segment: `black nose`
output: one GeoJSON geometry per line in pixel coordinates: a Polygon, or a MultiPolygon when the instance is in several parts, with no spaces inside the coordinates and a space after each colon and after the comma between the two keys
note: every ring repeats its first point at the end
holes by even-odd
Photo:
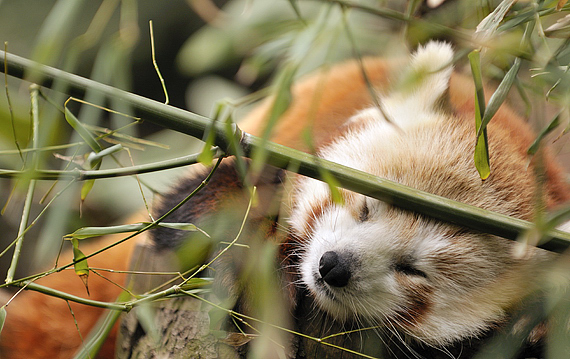
{"type": "Polygon", "coordinates": [[[350,278],[351,277],[349,256],[341,255],[334,251],[327,251],[321,256],[319,263],[319,272],[323,280],[328,284],[335,287],[343,287],[347,285],[350,278]]]}

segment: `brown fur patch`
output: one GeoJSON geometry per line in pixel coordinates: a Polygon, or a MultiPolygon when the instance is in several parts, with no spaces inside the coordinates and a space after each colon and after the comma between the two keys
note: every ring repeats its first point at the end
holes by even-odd
{"type": "Polygon", "coordinates": [[[396,313],[394,320],[404,328],[409,329],[413,328],[421,324],[423,317],[429,313],[431,302],[430,297],[433,291],[433,289],[428,285],[416,283],[414,279],[410,279],[407,275],[396,273],[395,277],[401,288],[406,288],[405,297],[406,295],[406,307],[399,309],[396,313]]]}
{"type": "Polygon", "coordinates": [[[320,202],[315,204],[312,208],[312,210],[308,217],[304,229],[303,227],[303,232],[306,236],[311,233],[317,220],[322,216],[325,211],[333,205],[333,200],[328,196],[326,199],[320,202]]]}

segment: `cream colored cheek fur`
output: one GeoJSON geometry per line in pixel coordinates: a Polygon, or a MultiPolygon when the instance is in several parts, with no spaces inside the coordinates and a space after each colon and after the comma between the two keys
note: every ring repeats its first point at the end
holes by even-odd
{"type": "Polygon", "coordinates": [[[490,322],[500,319],[503,313],[500,299],[487,303],[470,294],[472,285],[486,286],[491,272],[500,273],[500,268],[494,268],[497,264],[486,261],[494,253],[483,253],[479,259],[475,253],[482,249],[465,243],[464,248],[458,248],[452,256],[470,260],[446,269],[455,273],[451,280],[441,273],[435,261],[440,257],[440,253],[453,251],[452,247],[458,245],[443,234],[442,228],[432,223],[425,223],[413,235],[399,225],[393,226],[390,222],[406,222],[410,220],[406,214],[402,213],[402,218],[386,220],[385,215],[388,206],[375,202],[371,219],[361,224],[346,207],[333,206],[319,217],[314,226],[310,243],[305,252],[301,266],[302,279],[314,296],[320,306],[336,318],[342,320],[352,318],[380,323],[388,320],[416,339],[433,344],[445,345],[456,339],[477,334],[490,322]],[[341,288],[334,288],[324,283],[319,274],[319,262],[324,253],[330,251],[349,254],[351,263],[355,265],[349,284],[341,288]],[[417,293],[409,293],[417,288],[429,291],[429,313],[422,316],[406,315],[405,310],[417,293]],[[409,256],[415,259],[414,266],[429,277],[413,276],[399,281],[394,267],[396,257],[409,256]]]}
{"type": "MultiPolygon", "coordinates": [[[[477,335],[493,322],[501,320],[510,299],[520,291],[506,270],[509,259],[507,244],[502,240],[487,235],[483,241],[468,236],[463,240],[449,236],[450,226],[432,221],[417,224],[412,231],[407,224],[414,221],[411,215],[396,211],[385,204],[353,194],[344,206],[332,205],[327,185],[313,179],[302,179],[297,187],[296,200],[290,219],[293,233],[305,239],[302,250],[300,268],[302,280],[319,305],[337,319],[343,320],[348,318],[365,319],[380,323],[388,321],[413,337],[430,344],[445,345],[456,340],[477,335]],[[348,280],[332,285],[323,279],[327,262],[323,260],[326,252],[340,254],[351,275],[348,280]],[[438,262],[442,256],[453,259],[447,267],[438,262]],[[505,256],[497,258],[496,252],[506,252],[505,256]],[[499,274],[504,278],[493,285],[499,274]],[[497,286],[502,286],[500,294],[495,293],[497,286]]],[[[323,158],[382,176],[383,154],[392,152],[405,136],[416,129],[452,119],[436,110],[436,103],[446,90],[451,73],[452,50],[448,44],[432,42],[417,51],[411,61],[408,74],[427,74],[414,89],[389,95],[380,99],[387,114],[398,129],[385,121],[379,111],[374,108],[364,110],[349,120],[349,124],[363,124],[320,152],[323,158]]]]}

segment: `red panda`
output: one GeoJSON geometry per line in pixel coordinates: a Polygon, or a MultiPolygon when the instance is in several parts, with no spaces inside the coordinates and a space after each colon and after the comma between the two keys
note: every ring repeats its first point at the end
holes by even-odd
{"type": "MultiPolygon", "coordinates": [[[[344,204],[334,204],[326,183],[302,177],[295,186],[289,223],[292,236],[298,241],[299,270],[302,281],[319,306],[337,320],[353,319],[388,328],[430,346],[444,347],[460,341],[479,337],[491,327],[504,321],[508,312],[524,298],[539,288],[544,278],[542,271],[553,258],[546,251],[530,249],[525,257],[516,257],[514,242],[432,219],[346,190],[341,190],[344,204]]],[[[529,145],[505,123],[506,117],[497,118],[489,129],[490,152],[494,170],[488,179],[481,181],[472,162],[475,137],[473,117],[447,111],[439,101],[448,88],[452,70],[453,51],[447,43],[430,42],[415,53],[405,71],[425,74],[411,88],[380,94],[384,114],[374,107],[361,110],[348,119],[345,133],[320,150],[322,157],[414,188],[472,205],[530,221],[535,213],[537,185],[524,152],[529,145]]],[[[551,204],[567,198],[568,192],[550,192],[547,197],[551,204]]]]}
{"type": "MultiPolygon", "coordinates": [[[[524,259],[513,256],[513,242],[444,223],[341,189],[344,205],[334,204],[326,186],[317,180],[301,178],[295,182],[291,197],[288,237],[283,255],[296,270],[292,277],[314,304],[337,322],[355,321],[384,327],[395,336],[440,348],[475,339],[489,331],[500,327],[516,304],[538,287],[539,266],[551,257],[541,250],[532,250],[524,259]]],[[[276,127],[271,141],[308,151],[301,134],[310,125],[320,156],[359,169],[426,191],[527,220],[532,220],[536,184],[525,153],[534,138],[528,126],[508,106],[502,105],[488,128],[493,173],[485,182],[480,180],[471,162],[474,140],[474,88],[469,77],[451,71],[453,53],[449,45],[433,42],[419,49],[405,68],[382,59],[364,59],[364,68],[392,124],[375,108],[358,61],[348,62],[301,80],[293,89],[293,102],[276,127]],[[415,70],[429,74],[411,89],[391,90],[397,79],[395,73],[415,70]]],[[[7,321],[0,339],[0,354],[5,358],[69,357],[80,344],[73,322],[53,328],[48,327],[60,323],[59,317],[70,316],[66,302],[25,291],[9,305],[7,321]],[[41,346],[27,344],[30,331],[41,346]]],[[[198,222],[205,213],[219,210],[223,200],[233,196],[241,187],[240,176],[228,160],[215,175],[207,188],[175,215],[172,221],[198,222]]],[[[544,159],[547,182],[546,203],[551,207],[567,201],[570,193],[562,178],[562,171],[547,152],[544,159]]],[[[203,169],[181,181],[156,207],[159,215],[190,192],[202,179],[203,169]]],[[[71,271],[46,277],[42,284],[69,292],[84,293],[81,281],[71,271]]],[[[244,131],[257,135],[262,133],[264,120],[271,106],[270,98],[247,116],[240,126],[244,131]]],[[[103,257],[97,266],[125,269],[133,247],[132,243],[119,246],[103,257]]],[[[182,241],[173,231],[159,230],[150,236],[156,249],[165,250],[176,248],[182,241]]],[[[113,301],[120,290],[105,282],[91,283],[90,290],[98,300],[113,301]]],[[[100,312],[94,308],[73,306],[79,325],[89,330],[100,312]]],[[[278,172],[268,171],[262,182],[270,189],[281,182],[278,172]]],[[[112,357],[106,351],[100,357],[112,357]]]]}

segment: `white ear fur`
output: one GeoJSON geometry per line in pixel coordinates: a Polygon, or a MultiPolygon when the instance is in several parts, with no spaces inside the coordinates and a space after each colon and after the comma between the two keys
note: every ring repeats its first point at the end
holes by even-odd
{"type": "MultiPolygon", "coordinates": [[[[400,86],[379,99],[391,122],[401,129],[424,122],[431,121],[438,117],[433,115],[438,112],[435,105],[448,88],[451,75],[453,70],[452,63],[454,53],[449,43],[432,41],[421,47],[411,56],[410,62],[401,77],[400,86]]],[[[375,106],[359,112],[349,120],[346,124],[361,123],[375,123],[380,126],[386,127],[385,131],[389,132],[394,129],[387,124],[379,110],[375,106]]]]}
{"type": "Polygon", "coordinates": [[[411,81],[410,89],[402,94],[408,100],[412,100],[417,106],[427,110],[432,109],[438,100],[444,93],[448,87],[453,68],[452,63],[454,53],[449,43],[442,42],[430,41],[424,46],[420,46],[413,55],[408,68],[404,76],[404,81],[411,81]]]}
{"type": "Polygon", "coordinates": [[[452,61],[454,53],[449,43],[432,41],[421,47],[412,55],[411,60],[401,77],[400,86],[391,93],[380,99],[391,121],[403,129],[407,127],[436,120],[440,117],[436,104],[448,88],[451,75],[453,70],[452,61]]]}

